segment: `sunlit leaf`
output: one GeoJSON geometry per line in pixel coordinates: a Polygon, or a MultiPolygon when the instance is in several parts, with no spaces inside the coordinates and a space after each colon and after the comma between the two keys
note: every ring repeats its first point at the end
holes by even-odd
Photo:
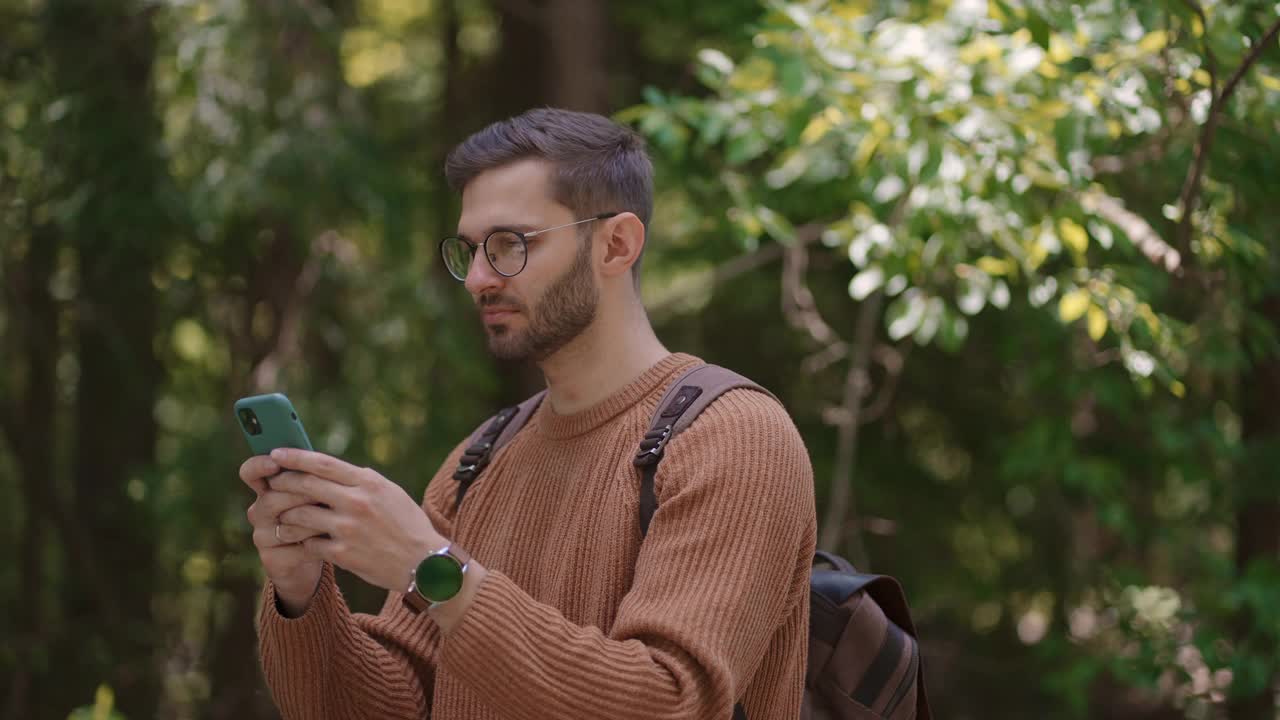
{"type": "Polygon", "coordinates": [[[1059,302],[1059,318],[1066,323],[1072,323],[1084,315],[1090,305],[1090,295],[1085,289],[1075,289],[1063,295],[1059,302]]]}
{"type": "Polygon", "coordinates": [[[1156,30],[1149,33],[1138,42],[1137,47],[1144,52],[1149,53],[1157,52],[1165,48],[1168,44],[1168,33],[1163,30],[1156,30]]]}
{"type": "Polygon", "coordinates": [[[890,303],[886,311],[887,331],[890,338],[896,341],[914,333],[919,327],[925,313],[927,301],[924,295],[918,291],[910,290],[890,303]]]}
{"type": "Polygon", "coordinates": [[[1069,248],[1076,253],[1083,253],[1087,250],[1088,242],[1088,235],[1086,230],[1072,219],[1068,218],[1061,218],[1058,223],[1059,235],[1063,243],[1069,248]]]}
{"type": "Polygon", "coordinates": [[[1087,314],[1087,330],[1091,339],[1098,342],[1105,335],[1108,325],[1108,319],[1106,313],[1101,308],[1096,305],[1091,304],[1088,309],[1087,314]]]}
{"type": "Polygon", "coordinates": [[[1010,274],[1015,271],[1016,265],[1011,261],[1007,259],[1001,259],[988,256],[983,256],[975,262],[978,268],[990,275],[1003,275],[1010,274]]]}
{"type": "Polygon", "coordinates": [[[866,268],[853,277],[849,285],[849,293],[852,298],[859,301],[866,299],[871,293],[879,289],[884,284],[884,271],[879,265],[866,268]]]}

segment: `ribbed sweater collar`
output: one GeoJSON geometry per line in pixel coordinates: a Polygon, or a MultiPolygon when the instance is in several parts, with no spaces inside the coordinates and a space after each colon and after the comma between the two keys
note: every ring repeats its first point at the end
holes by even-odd
{"type": "Polygon", "coordinates": [[[555,412],[549,402],[543,402],[537,411],[534,418],[539,434],[555,439],[565,439],[586,433],[599,427],[631,408],[662,387],[680,373],[702,362],[694,356],[682,353],[672,353],[656,363],[615,393],[596,404],[579,412],[568,415],[562,415],[555,412]]]}

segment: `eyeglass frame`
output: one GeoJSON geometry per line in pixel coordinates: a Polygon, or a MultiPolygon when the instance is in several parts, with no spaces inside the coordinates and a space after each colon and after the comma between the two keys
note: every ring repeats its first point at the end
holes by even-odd
{"type": "Polygon", "coordinates": [[[459,277],[449,268],[449,263],[444,249],[447,242],[454,240],[463,242],[470,248],[472,264],[477,251],[483,248],[485,260],[495,272],[504,277],[510,278],[520,274],[527,267],[528,259],[528,239],[551,231],[599,220],[611,218],[621,214],[620,210],[604,213],[579,220],[543,229],[526,232],[500,228],[488,233],[482,243],[477,244],[464,237],[455,235],[442,238],[439,244],[439,250],[441,258],[447,272],[455,279],[464,283],[467,276],[459,277]],[[517,236],[520,240],[524,248],[524,261],[519,269],[510,274],[504,273],[495,266],[487,251],[487,244],[490,238],[499,233],[508,233],[517,236]]]}

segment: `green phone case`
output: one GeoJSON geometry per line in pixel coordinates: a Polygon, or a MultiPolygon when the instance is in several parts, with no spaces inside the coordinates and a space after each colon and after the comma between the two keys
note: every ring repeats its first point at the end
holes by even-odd
{"type": "Polygon", "coordinates": [[[254,455],[268,455],[272,449],[283,447],[313,450],[312,446],[301,421],[288,398],[279,392],[242,398],[235,403],[236,420],[247,440],[254,455]]]}

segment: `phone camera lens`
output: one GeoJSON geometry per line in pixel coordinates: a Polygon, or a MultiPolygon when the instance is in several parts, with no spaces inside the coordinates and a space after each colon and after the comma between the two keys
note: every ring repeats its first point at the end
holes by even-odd
{"type": "Polygon", "coordinates": [[[246,408],[240,411],[240,416],[242,423],[249,434],[255,436],[262,434],[262,429],[259,421],[254,412],[246,408]]]}

